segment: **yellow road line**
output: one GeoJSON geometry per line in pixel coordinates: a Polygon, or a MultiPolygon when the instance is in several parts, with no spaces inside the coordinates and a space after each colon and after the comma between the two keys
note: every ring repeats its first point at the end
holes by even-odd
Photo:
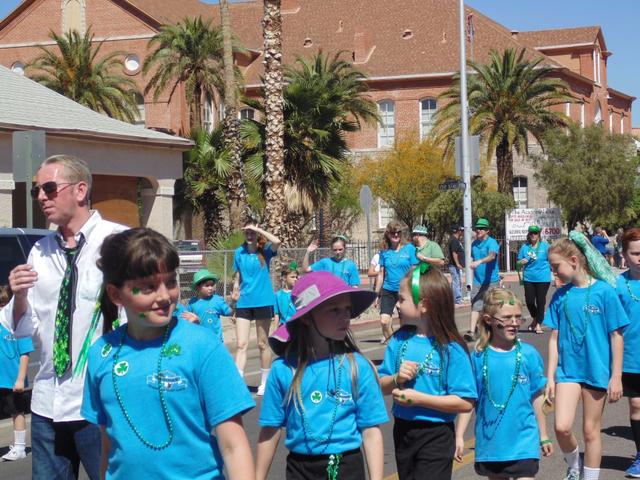
{"type": "MultiPolygon", "coordinates": [[[[454,460],[453,471],[456,471],[473,462],[474,456],[474,452],[472,451],[464,455],[461,463],[455,462],[454,460]]],[[[472,438],[465,441],[465,450],[475,447],[475,438],[472,438]]],[[[384,478],[383,480],[398,480],[398,474],[394,473],[384,478]]]]}

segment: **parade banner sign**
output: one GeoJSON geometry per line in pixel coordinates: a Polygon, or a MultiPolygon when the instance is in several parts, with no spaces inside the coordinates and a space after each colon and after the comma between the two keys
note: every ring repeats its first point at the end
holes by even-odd
{"type": "Polygon", "coordinates": [[[562,222],[559,208],[540,208],[536,209],[515,209],[506,215],[506,237],[508,241],[525,241],[529,225],[537,225],[541,227],[542,238],[548,240],[553,240],[561,236],[562,230],[562,222]]]}

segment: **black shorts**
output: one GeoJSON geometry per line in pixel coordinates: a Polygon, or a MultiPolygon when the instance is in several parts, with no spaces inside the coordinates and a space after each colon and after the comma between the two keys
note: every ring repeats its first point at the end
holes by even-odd
{"type": "MultiPolygon", "coordinates": [[[[291,452],[287,455],[286,472],[286,480],[314,480],[327,478],[327,467],[330,460],[330,455],[308,455],[291,452]]],[[[361,480],[365,478],[364,460],[360,448],[343,453],[338,466],[338,480],[361,480]]]]}
{"type": "Polygon", "coordinates": [[[394,309],[398,300],[399,296],[398,292],[390,291],[385,289],[381,289],[380,294],[380,314],[392,315],[394,309]]]}
{"type": "Polygon", "coordinates": [[[539,467],[539,459],[520,459],[522,460],[494,462],[476,462],[474,465],[476,473],[481,476],[486,476],[510,478],[533,477],[538,473],[539,467]]]}
{"type": "Polygon", "coordinates": [[[631,398],[635,398],[640,397],[640,373],[623,372],[622,376],[623,396],[631,398]]]}
{"type": "Polygon", "coordinates": [[[13,416],[20,413],[28,413],[30,405],[29,392],[15,392],[11,389],[4,388],[0,388],[0,412],[5,416],[13,416]]]}
{"type": "Polygon", "coordinates": [[[582,388],[594,391],[601,392],[607,392],[607,389],[605,388],[594,386],[588,383],[584,382],[581,382],[579,383],[582,388]]]}
{"type": "Polygon", "coordinates": [[[274,315],[273,306],[262,306],[259,307],[236,308],[236,318],[241,318],[249,320],[254,320],[271,319],[274,315]]]}

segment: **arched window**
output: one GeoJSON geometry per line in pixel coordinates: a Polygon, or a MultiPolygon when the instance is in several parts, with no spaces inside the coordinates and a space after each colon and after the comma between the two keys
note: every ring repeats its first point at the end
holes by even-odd
{"type": "Polygon", "coordinates": [[[528,208],[528,202],[527,195],[528,197],[527,186],[528,182],[527,177],[523,176],[515,176],[513,179],[513,192],[514,200],[516,204],[516,208],[528,208]]]}
{"type": "Polygon", "coordinates": [[[420,138],[422,139],[426,137],[430,132],[433,126],[433,122],[434,116],[436,112],[437,107],[437,103],[436,99],[432,98],[428,98],[420,101],[420,138]]]}
{"type": "Polygon", "coordinates": [[[136,92],[135,94],[135,98],[138,110],[138,119],[133,123],[136,125],[145,126],[145,99],[140,93],[136,92]]]}
{"type": "Polygon", "coordinates": [[[378,131],[378,147],[384,147],[393,146],[395,139],[395,105],[393,101],[387,100],[378,103],[379,114],[381,119],[378,131]]]}
{"type": "Polygon", "coordinates": [[[597,101],[596,104],[594,119],[594,122],[596,125],[601,123],[602,121],[602,113],[601,106],[599,101],[597,101]]]}
{"type": "Polygon", "coordinates": [[[610,111],[609,114],[609,133],[613,134],[613,115],[614,115],[612,111],[610,111]]]}
{"type": "Polygon", "coordinates": [[[11,71],[19,75],[24,76],[25,70],[25,65],[21,61],[17,61],[13,63],[11,67],[11,71]]]}
{"type": "Polygon", "coordinates": [[[203,127],[205,131],[209,132],[213,131],[214,124],[213,123],[213,100],[211,96],[207,94],[205,98],[204,107],[204,112],[203,127]]]}
{"type": "Polygon", "coordinates": [[[582,103],[580,105],[580,125],[583,129],[585,126],[585,105],[586,104],[582,103]]]}

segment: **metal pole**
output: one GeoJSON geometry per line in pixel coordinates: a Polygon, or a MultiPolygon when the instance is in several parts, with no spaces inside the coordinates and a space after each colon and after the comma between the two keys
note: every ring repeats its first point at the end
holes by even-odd
{"type": "Polygon", "coordinates": [[[367,241],[367,266],[371,259],[372,255],[371,254],[371,237],[370,218],[370,214],[368,211],[366,214],[367,241]]]}
{"type": "Polygon", "coordinates": [[[463,179],[464,185],[463,206],[464,241],[465,245],[465,275],[467,292],[470,292],[472,285],[471,252],[472,234],[471,236],[472,216],[471,193],[471,170],[469,154],[468,133],[467,79],[466,68],[466,50],[465,23],[464,0],[459,0],[459,28],[460,50],[460,92],[461,114],[461,134],[463,179]]]}
{"type": "Polygon", "coordinates": [[[30,137],[26,147],[26,157],[25,155],[26,173],[25,185],[26,193],[26,227],[30,229],[33,228],[33,206],[31,194],[33,175],[33,141],[30,137]]]}

